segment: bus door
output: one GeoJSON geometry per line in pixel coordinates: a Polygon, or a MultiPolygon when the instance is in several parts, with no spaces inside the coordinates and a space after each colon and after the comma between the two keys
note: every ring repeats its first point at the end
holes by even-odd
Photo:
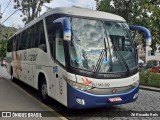
{"type": "Polygon", "coordinates": [[[63,27],[61,23],[54,23],[54,35],[55,33],[54,38],[55,36],[54,41],[54,59],[55,63],[53,69],[55,84],[55,89],[56,87],[55,93],[56,99],[62,103],[62,104],[66,104],[66,99],[67,95],[66,92],[67,94],[66,86],[64,78],[65,75],[66,77],[66,73],[65,66],[66,68],[65,57],[64,46],[63,42],[64,44],[63,35],[63,27]]]}
{"type": "Polygon", "coordinates": [[[70,23],[69,19],[65,17],[64,17],[54,20],[52,24],[53,24],[51,29],[50,30],[52,29],[52,34],[49,35],[49,41],[54,41],[49,44],[54,44],[49,47],[53,46],[53,49],[50,50],[53,52],[51,52],[54,59],[53,71],[53,75],[52,75],[53,80],[51,80],[52,84],[55,86],[53,90],[52,88],[52,96],[55,96],[55,99],[62,103],[62,104],[67,105],[67,85],[65,79],[67,75],[65,55],[65,47],[64,45],[65,41],[69,41],[71,40],[71,36],[70,23]]]}

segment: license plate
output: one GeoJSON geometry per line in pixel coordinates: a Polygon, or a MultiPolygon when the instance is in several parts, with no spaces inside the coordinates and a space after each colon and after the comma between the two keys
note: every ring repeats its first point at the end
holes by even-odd
{"type": "Polygon", "coordinates": [[[115,97],[117,98],[109,98],[108,100],[111,102],[116,102],[121,101],[123,100],[119,97],[115,97]]]}

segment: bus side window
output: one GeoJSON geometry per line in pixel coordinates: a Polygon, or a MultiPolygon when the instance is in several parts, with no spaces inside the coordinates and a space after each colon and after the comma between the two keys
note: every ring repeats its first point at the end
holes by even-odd
{"type": "Polygon", "coordinates": [[[49,21],[46,21],[47,30],[49,43],[50,45],[50,49],[52,57],[54,57],[54,51],[55,37],[55,30],[52,22],[49,22],[52,20],[47,20],[49,21]]]}
{"type": "Polygon", "coordinates": [[[16,51],[17,41],[16,36],[14,36],[13,39],[13,51],[16,51]]]}
{"type": "Polygon", "coordinates": [[[39,44],[39,48],[43,50],[45,52],[47,52],[47,49],[45,37],[44,28],[43,21],[40,22],[39,31],[39,41],[40,39],[39,44]]]}
{"type": "Polygon", "coordinates": [[[12,52],[13,44],[13,39],[11,39],[13,38],[9,39],[7,46],[7,52],[12,52]]]}
{"type": "Polygon", "coordinates": [[[34,26],[30,27],[28,31],[27,42],[27,49],[32,48],[32,44],[34,31],[34,27],[32,27],[34,26]]]}
{"type": "Polygon", "coordinates": [[[35,29],[34,35],[34,39],[33,44],[34,48],[38,48],[39,42],[39,24],[37,23],[36,22],[35,27],[34,31],[35,29]]]}
{"type": "Polygon", "coordinates": [[[19,50],[20,42],[21,38],[21,34],[18,34],[17,37],[17,43],[16,50],[19,50]]]}
{"type": "Polygon", "coordinates": [[[26,49],[27,40],[26,39],[27,34],[27,30],[26,30],[21,33],[21,35],[22,33],[20,43],[19,50],[23,50],[26,49]]]}
{"type": "Polygon", "coordinates": [[[55,31],[52,27],[51,29],[48,29],[48,37],[50,45],[50,48],[52,56],[54,56],[54,55],[53,52],[54,54],[54,50],[55,38],[55,34],[52,34],[56,32],[55,31]]]}

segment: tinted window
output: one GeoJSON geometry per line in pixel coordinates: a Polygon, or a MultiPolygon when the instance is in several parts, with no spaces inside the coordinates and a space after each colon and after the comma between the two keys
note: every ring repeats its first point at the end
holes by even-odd
{"type": "Polygon", "coordinates": [[[14,36],[13,39],[13,51],[16,51],[17,43],[16,36],[14,36]]]}
{"type": "Polygon", "coordinates": [[[21,34],[18,34],[16,37],[17,41],[16,50],[19,50],[20,41],[21,37],[21,34]]]}
{"type": "Polygon", "coordinates": [[[35,31],[33,35],[34,36],[32,44],[33,44],[33,48],[37,48],[39,44],[39,24],[37,22],[34,26],[34,31],[35,31]]]}
{"type": "Polygon", "coordinates": [[[27,41],[27,49],[32,48],[32,43],[34,39],[34,27],[30,27],[28,30],[27,41]]]}
{"type": "MultiPolygon", "coordinates": [[[[53,54],[54,52],[54,48],[53,50],[54,46],[55,38],[56,33],[55,35],[56,30],[54,26],[52,25],[48,25],[47,28],[48,34],[48,38],[50,46],[50,48],[52,56],[54,56],[53,54]]],[[[52,24],[53,24],[53,23],[52,22],[52,24]]]]}
{"type": "Polygon", "coordinates": [[[26,40],[27,34],[27,30],[26,30],[21,33],[22,35],[21,34],[21,39],[19,49],[20,50],[26,49],[27,39],[26,40]]]}
{"type": "Polygon", "coordinates": [[[39,46],[37,46],[45,52],[47,52],[47,48],[46,43],[44,30],[43,21],[40,21],[39,24],[39,46]]]}
{"type": "Polygon", "coordinates": [[[12,38],[10,39],[9,40],[7,46],[7,51],[10,52],[12,51],[13,46],[13,42],[12,38]]]}

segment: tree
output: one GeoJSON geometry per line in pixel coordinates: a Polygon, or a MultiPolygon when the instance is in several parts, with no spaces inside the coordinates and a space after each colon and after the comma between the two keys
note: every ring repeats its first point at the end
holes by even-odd
{"type": "Polygon", "coordinates": [[[7,48],[7,42],[9,38],[13,33],[8,33],[10,34],[7,33],[3,35],[3,38],[5,39],[1,39],[0,42],[0,58],[2,58],[2,59],[6,56],[7,48]]]}
{"type": "Polygon", "coordinates": [[[96,0],[97,2],[97,10],[105,11],[106,12],[110,12],[116,14],[117,14],[123,17],[128,21],[130,20],[129,18],[131,17],[133,13],[136,14],[137,14],[138,7],[137,4],[138,3],[140,2],[137,0],[100,0],[102,1],[96,0]]]}
{"type": "Polygon", "coordinates": [[[117,14],[125,18],[129,24],[134,25],[139,25],[147,27],[150,30],[153,37],[152,44],[152,48],[155,49],[156,42],[160,44],[160,21],[159,23],[160,19],[160,1],[156,0],[96,0],[97,4],[97,10],[108,12],[112,13],[117,14]]]}
{"type": "Polygon", "coordinates": [[[0,58],[2,58],[3,59],[6,55],[7,45],[7,41],[5,40],[1,40],[0,45],[0,58]]]}
{"type": "Polygon", "coordinates": [[[33,20],[35,18],[39,16],[37,15],[39,15],[41,11],[41,7],[42,7],[44,3],[51,3],[49,2],[53,0],[15,0],[13,1],[17,4],[13,7],[16,9],[19,9],[23,14],[25,16],[23,20],[26,24],[33,20]]]}

